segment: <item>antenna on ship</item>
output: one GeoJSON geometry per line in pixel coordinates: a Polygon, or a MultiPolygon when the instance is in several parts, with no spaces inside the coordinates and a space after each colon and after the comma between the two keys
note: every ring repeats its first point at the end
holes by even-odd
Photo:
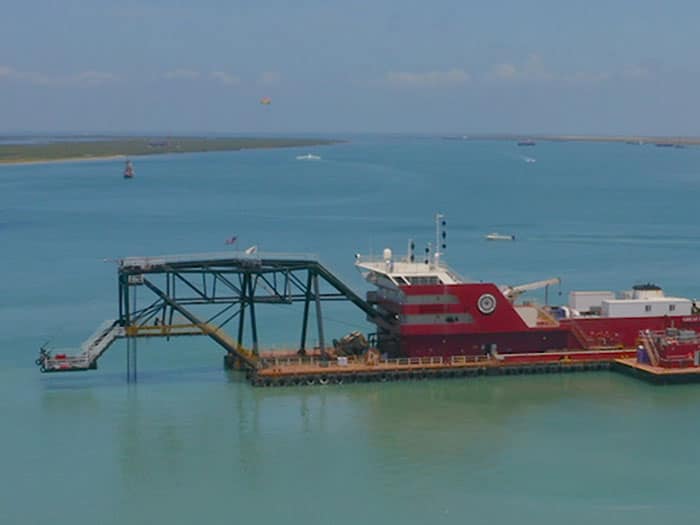
{"type": "Polygon", "coordinates": [[[440,257],[444,255],[447,248],[446,239],[447,236],[446,229],[447,224],[443,214],[437,213],[435,217],[436,231],[434,261],[436,267],[440,265],[440,257]]]}
{"type": "Polygon", "coordinates": [[[415,244],[413,239],[409,239],[408,241],[407,260],[412,263],[415,261],[415,244]]]}

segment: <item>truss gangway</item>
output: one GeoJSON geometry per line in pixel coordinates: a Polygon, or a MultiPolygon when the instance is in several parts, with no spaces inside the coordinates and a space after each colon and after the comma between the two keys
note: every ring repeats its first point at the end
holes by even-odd
{"type": "Polygon", "coordinates": [[[96,369],[98,360],[118,338],[127,339],[127,373],[135,374],[136,358],[135,339],[141,337],[167,337],[182,335],[205,335],[212,339],[245,368],[260,367],[256,310],[260,304],[304,304],[298,350],[302,355],[306,352],[309,318],[312,307],[315,311],[320,352],[326,349],[320,303],[327,301],[348,301],[364,312],[370,321],[390,323],[395,321],[363,299],[312,255],[276,254],[254,254],[227,252],[217,254],[174,255],[150,257],[129,257],[118,260],[118,318],[104,322],[81,346],[77,353],[42,348],[36,363],[45,372],[51,372],[96,369]],[[237,332],[235,337],[228,334],[224,329],[232,321],[237,332]],[[246,324],[249,330],[250,349],[243,346],[246,324]]]}

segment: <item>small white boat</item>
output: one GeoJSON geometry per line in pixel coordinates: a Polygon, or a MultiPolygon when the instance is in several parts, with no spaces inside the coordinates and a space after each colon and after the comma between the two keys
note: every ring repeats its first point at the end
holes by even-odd
{"type": "Polygon", "coordinates": [[[508,235],[496,233],[490,233],[485,236],[486,241],[487,240],[501,240],[514,241],[515,239],[515,235],[508,235]]]}
{"type": "Polygon", "coordinates": [[[301,155],[296,157],[297,160],[321,160],[321,157],[316,155],[311,154],[307,154],[305,155],[301,155]]]}

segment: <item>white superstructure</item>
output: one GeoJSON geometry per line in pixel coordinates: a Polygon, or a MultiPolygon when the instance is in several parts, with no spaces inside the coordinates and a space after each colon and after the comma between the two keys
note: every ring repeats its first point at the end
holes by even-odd
{"type": "MultiPolygon", "coordinates": [[[[446,265],[441,263],[437,265],[432,262],[424,263],[401,259],[397,260],[390,256],[379,258],[356,256],[356,266],[368,281],[378,286],[396,286],[438,284],[456,284],[464,282],[461,278],[446,265]]],[[[385,248],[384,255],[391,254],[391,250],[385,248]]]]}
{"type": "Polygon", "coordinates": [[[416,260],[414,240],[409,239],[406,256],[402,258],[396,258],[390,248],[385,248],[381,257],[368,257],[357,254],[355,264],[366,280],[377,286],[387,288],[395,288],[399,286],[424,285],[446,285],[462,283],[466,281],[444,263],[443,257],[447,247],[446,242],[446,222],[443,215],[438,213],[435,217],[436,232],[435,230],[435,250],[430,243],[425,249],[425,254],[423,260],[416,260]]]}
{"type": "MultiPolygon", "coordinates": [[[[442,214],[437,214],[435,218],[436,227],[435,234],[435,248],[429,243],[425,250],[425,254],[422,260],[417,260],[415,253],[415,243],[409,239],[406,256],[402,258],[396,258],[390,248],[385,248],[381,257],[367,257],[356,254],[355,265],[361,272],[366,280],[378,287],[395,291],[397,287],[417,285],[449,285],[469,283],[445,263],[444,256],[447,248],[446,239],[446,222],[442,214]]],[[[499,288],[507,299],[514,301],[522,294],[528,291],[547,287],[560,283],[559,277],[515,286],[500,286],[499,288]]]]}

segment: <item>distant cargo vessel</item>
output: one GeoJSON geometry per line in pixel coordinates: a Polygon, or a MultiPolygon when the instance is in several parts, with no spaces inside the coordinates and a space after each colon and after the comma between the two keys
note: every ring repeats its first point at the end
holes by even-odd
{"type": "Polygon", "coordinates": [[[517,145],[520,146],[535,146],[536,144],[537,143],[533,140],[529,139],[524,139],[526,140],[521,140],[517,142],[517,145]]]}
{"type": "MultiPolygon", "coordinates": [[[[571,291],[566,305],[548,305],[548,288],[561,282],[556,278],[515,286],[464,280],[444,262],[446,232],[444,219],[438,215],[436,250],[431,254],[427,248],[424,260],[416,260],[412,241],[405,258],[395,258],[391,249],[385,249],[382,257],[377,260],[356,255],[356,265],[367,281],[377,288],[367,293],[367,300],[383,313],[389,314],[375,318],[376,327],[375,344],[380,351],[391,357],[460,356],[496,356],[508,354],[559,351],[593,352],[602,350],[635,349],[640,343],[640,333],[654,334],[676,330],[700,331],[700,313],[694,302],[686,298],[665,295],[660,287],[649,283],[634,286],[631,290],[618,293],[611,291],[571,291]],[[518,300],[523,293],[537,289],[545,289],[545,304],[518,300]]],[[[674,343],[663,340],[657,347],[677,349],[674,343]]],[[[683,352],[692,346],[690,335],[686,335],[683,352]]],[[[700,352],[700,336],[694,349],[700,352]]]]}
{"type": "Polygon", "coordinates": [[[321,157],[317,155],[309,154],[305,154],[307,155],[301,155],[296,157],[297,160],[306,160],[308,161],[321,160],[321,157]]]}

